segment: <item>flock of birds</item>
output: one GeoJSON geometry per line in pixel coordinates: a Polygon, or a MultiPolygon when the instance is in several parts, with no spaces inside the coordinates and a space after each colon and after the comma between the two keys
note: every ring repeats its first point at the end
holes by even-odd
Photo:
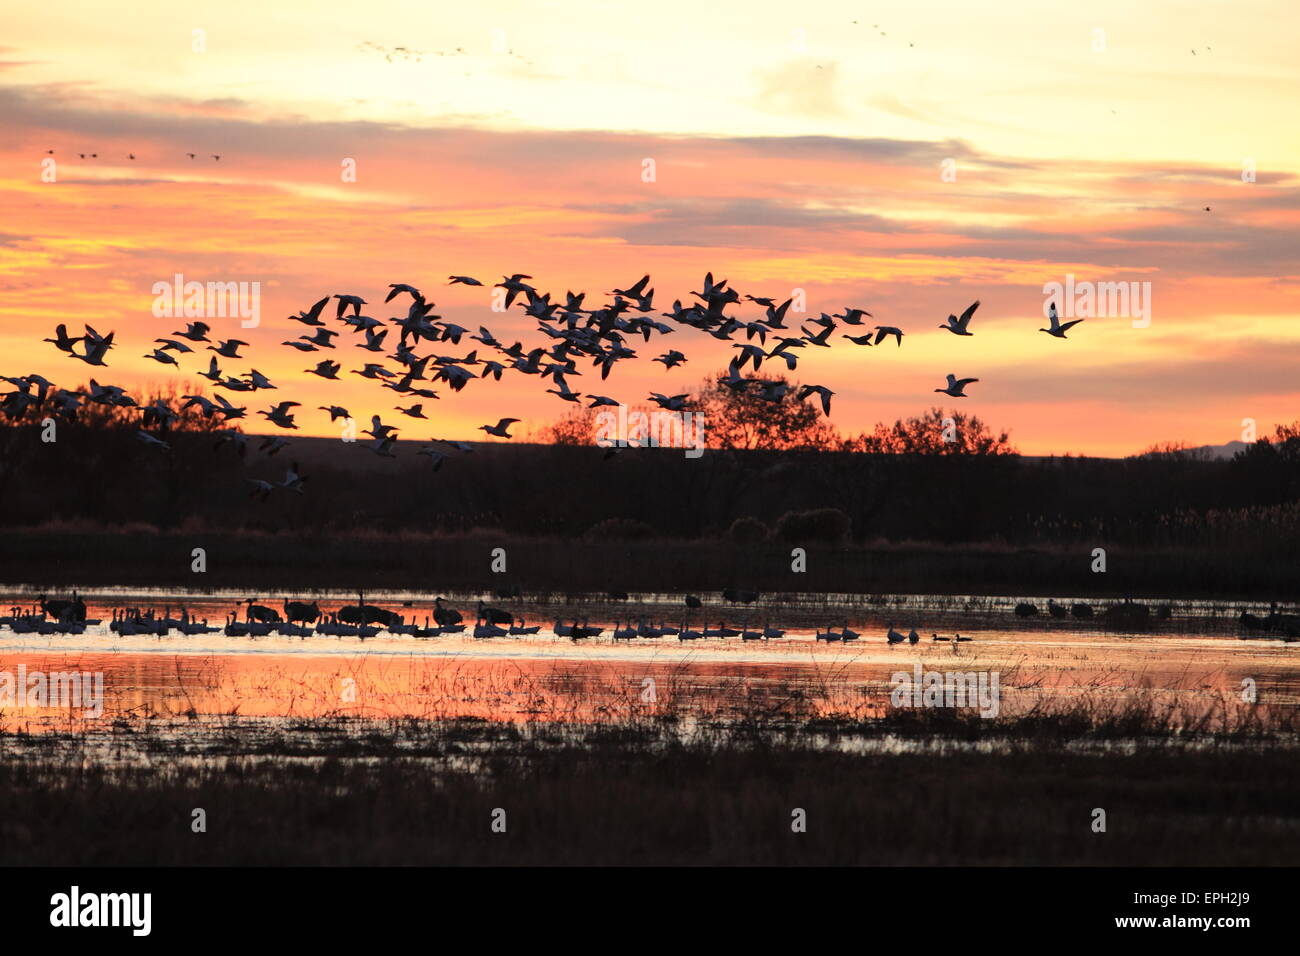
{"type": "MultiPolygon", "coordinates": [[[[718,383],[735,393],[750,392],[769,404],[814,399],[829,417],[834,391],[821,384],[792,385],[784,377],[759,377],[764,363],[792,373],[804,356],[831,346],[833,333],[857,347],[876,348],[891,338],[901,348],[905,332],[895,325],[871,324],[872,312],[854,307],[801,320],[796,335],[789,324],[792,300],[745,294],[743,300],[764,311],[758,318],[743,319],[727,310],[743,302],[740,292],[708,273],[689,306],[676,299],[669,311],[657,311],[649,274],[624,288],[611,289],[612,302],[595,308],[585,305],[586,293],[567,292],[562,303],[529,283],[531,276],[517,272],[496,283],[507,311],[518,302],[525,317],[535,321],[544,343],[528,347],[518,340],[508,344],[481,325],[476,333],[434,313],[435,303],[409,283],[391,283],[383,305],[403,299],[407,313],[384,320],[362,312],[369,302],[355,293],[327,296],[289,318],[310,330],[280,343],[285,349],[336,356],[346,331],[353,347],[376,356],[348,372],[373,382],[409,403],[391,406],[404,418],[427,421],[426,405],[442,396],[431,386],[441,383],[457,394],[476,381],[501,381],[505,375],[533,377],[561,401],[597,408],[623,404],[606,394],[577,391],[570,382],[586,374],[580,366],[586,362],[604,382],[617,364],[640,357],[633,345],[689,328],[731,345],[735,352],[718,383]],[[456,355],[464,340],[475,345],[456,355]]],[[[211,325],[195,320],[154,340],[144,358],[178,369],[184,356],[212,353],[200,375],[212,383],[213,395],[185,394],[182,409],[196,408],[205,418],[220,423],[218,447],[230,443],[243,455],[251,437],[232,424],[248,417],[250,409],[227,398],[279,388],[255,367],[235,374],[229,363],[246,361],[247,340],[210,338],[211,325]]],[[[142,406],[121,387],[90,380],[88,388],[62,389],[38,374],[0,377],[15,388],[0,397],[0,409],[13,419],[48,401],[54,414],[71,419],[86,402],[140,410],[139,441],[162,452],[170,449],[166,435],[181,413],[161,398],[142,406]]],[[[62,323],[46,341],[68,357],[96,368],[105,367],[116,333],[102,334],[90,326],[74,337],[62,323]]],[[[373,414],[358,446],[382,457],[394,457],[399,427],[373,414]]],[[[281,400],[255,412],[283,433],[298,430],[299,401],[281,400]]],[[[472,452],[472,443],[434,437],[420,451],[436,471],[452,454],[472,452]]],[[[264,497],[281,490],[302,493],[305,479],[294,466],[280,482],[252,479],[251,497],[264,497]]],[[[972,319],[981,302],[976,301],[938,326],[956,336],[970,338],[972,319]]],[[[305,372],[324,381],[339,382],[343,361],[324,356],[305,372]]],[[[651,392],[648,400],[666,411],[681,412],[690,408],[690,395],[651,392]]],[[[937,392],[959,399],[978,378],[948,374],[937,392]]],[[[509,417],[478,427],[488,435],[508,439],[519,418],[509,417]]],[[[668,348],[651,360],[670,370],[688,362],[686,352],[668,348]]],[[[272,456],[291,443],[282,434],[262,435],[258,450],[272,456]]],[[[1040,330],[1060,339],[1082,319],[1061,323],[1052,302],[1049,327],[1040,330]]],[[[354,418],[345,406],[317,405],[334,422],[354,418]]],[[[484,286],[476,277],[453,274],[447,285],[484,286]]]]}
{"type": "MultiPolygon", "coordinates": [[[[423,638],[468,633],[476,639],[538,635],[544,627],[528,623],[514,612],[477,600],[473,623],[439,596],[422,622],[415,611],[392,610],[366,601],[364,592],[359,592],[357,603],[326,611],[316,599],[309,603],[284,598],[279,609],[249,598],[241,603],[243,615],[231,610],[220,623],[211,623],[182,606],[175,617],[171,609],[113,608],[108,626],[114,634],[165,636],[173,632],[190,635],[222,632],[231,637],[284,636],[372,637],[382,632],[423,638]]],[[[609,629],[612,641],[675,637],[680,641],[739,638],[744,642],[785,638],[788,630],[773,626],[768,618],[761,627],[750,625],[750,613],[739,626],[729,626],[724,619],[712,625],[703,600],[695,595],[684,595],[685,614],[674,624],[667,615],[630,614],[617,618],[609,629]],[[687,620],[696,611],[707,620],[696,627],[687,620]]],[[[43,593],[31,607],[12,606],[0,619],[0,625],[17,633],[80,634],[105,622],[89,618],[85,601],[75,590],[69,598],[51,598],[43,593]]],[[[1277,636],[1288,642],[1300,641],[1300,615],[1283,613],[1274,601],[1265,617],[1244,609],[1239,616],[1242,638],[1277,636]]],[[[1172,619],[1172,606],[1166,603],[1155,608],[1126,598],[1095,613],[1106,625],[1137,630],[1172,619]]],[[[606,629],[584,618],[555,619],[549,633],[575,642],[604,636],[606,629]]],[[[1081,601],[1066,605],[1049,598],[1045,612],[1052,618],[1094,619],[1094,607],[1081,601]]],[[[839,626],[814,627],[815,641],[850,643],[862,637],[844,619],[839,626]]],[[[758,591],[728,588],[720,595],[725,606],[750,605],[761,598],[758,591]]],[[[884,639],[888,645],[918,644],[922,639],[914,625],[906,635],[889,622],[884,639]]],[[[1037,604],[1021,600],[1011,610],[1017,618],[1034,618],[1040,614],[1037,604]]],[[[973,639],[958,633],[948,636],[931,633],[931,642],[966,643],[973,639]]],[[[521,598],[517,587],[497,589],[497,598],[521,598]]],[[[627,592],[611,591],[605,597],[614,603],[630,600],[627,592]]]]}
{"type": "MultiPolygon", "coordinates": [[[[353,636],[365,639],[381,632],[422,638],[470,632],[475,639],[537,635],[543,627],[478,599],[472,630],[464,615],[438,596],[429,615],[422,619],[366,602],[364,592],[358,593],[358,602],[325,612],[315,600],[309,603],[284,599],[280,609],[246,599],[242,618],[232,610],[219,625],[194,615],[184,606],[175,617],[170,606],[162,609],[132,607],[112,609],[108,629],[121,636],[223,633],[231,637],[284,636],[353,636]]],[[[629,617],[615,621],[609,630],[613,641],[675,637],[680,641],[739,638],[744,642],[785,638],[787,630],[765,622],[761,629],[748,624],[730,628],[724,621],[693,626],[684,619],[679,624],[629,617]]],[[[83,634],[87,628],[102,625],[104,620],[88,618],[85,601],[74,591],[70,598],[50,598],[43,593],[31,608],[11,607],[7,616],[0,616],[0,625],[17,633],[58,634],[83,634]]],[[[567,622],[557,618],[549,631],[574,642],[601,637],[607,630],[584,617],[567,622]]],[[[849,643],[861,637],[845,620],[839,630],[832,626],[814,629],[815,641],[849,643]]],[[[889,624],[885,639],[889,646],[921,640],[915,628],[905,636],[889,624]]],[[[724,599],[752,604],[758,593],[728,589],[724,599]]],[[[959,635],[945,638],[933,633],[932,641],[966,642],[972,639],[959,635]]],[[[689,594],[684,603],[688,609],[699,609],[703,602],[689,594]]]]}

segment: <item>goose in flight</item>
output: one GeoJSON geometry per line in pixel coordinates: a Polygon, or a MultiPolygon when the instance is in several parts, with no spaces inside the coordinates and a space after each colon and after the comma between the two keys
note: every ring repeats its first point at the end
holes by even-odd
{"type": "Polygon", "coordinates": [[[181,406],[183,410],[198,405],[202,414],[207,418],[211,418],[218,410],[216,404],[202,395],[183,395],[182,398],[188,400],[181,406]]]}
{"type": "Polygon", "coordinates": [[[216,357],[211,357],[210,362],[209,369],[205,372],[201,371],[198,374],[202,377],[206,378],[215,383],[221,383],[223,376],[218,364],[216,357]]]}
{"type": "Polygon", "coordinates": [[[74,346],[79,342],[83,341],[83,337],[69,337],[66,328],[65,324],[60,324],[56,327],[55,338],[47,338],[42,341],[55,344],[57,349],[69,353],[73,353],[74,346]]]}
{"type": "Polygon", "coordinates": [[[686,356],[682,352],[675,350],[670,350],[663,355],[655,358],[651,361],[663,363],[666,369],[671,369],[678,365],[684,364],[687,360],[686,356]]]}
{"type": "Polygon", "coordinates": [[[248,381],[253,390],[260,389],[273,389],[278,388],[256,369],[251,369],[248,375],[248,381]]]}
{"type": "Polygon", "coordinates": [[[184,343],[165,338],[155,338],[154,343],[162,343],[162,349],[176,351],[180,353],[192,353],[194,350],[184,343]]]}
{"type": "Polygon", "coordinates": [[[556,389],[546,389],[547,393],[554,394],[563,400],[575,403],[579,402],[582,396],[581,394],[571,390],[563,378],[557,376],[560,388],[556,389]]]}
{"type": "Polygon", "coordinates": [[[330,339],[339,334],[335,331],[322,328],[317,328],[313,335],[307,335],[299,336],[299,339],[320,348],[335,348],[330,339]]]}
{"type": "Polygon", "coordinates": [[[148,359],[152,359],[162,364],[167,364],[179,366],[177,359],[168,352],[162,349],[155,348],[152,353],[142,356],[148,359]]]}
{"type": "Polygon", "coordinates": [[[250,382],[234,377],[228,377],[223,380],[217,382],[217,387],[226,388],[235,391],[256,391],[255,386],[250,382]]]}
{"type": "Polygon", "coordinates": [[[462,337],[470,331],[470,330],[453,323],[443,323],[442,330],[441,341],[449,341],[455,345],[459,345],[462,337]]]}
{"type": "Polygon", "coordinates": [[[372,428],[363,432],[370,435],[379,441],[391,440],[393,434],[396,430],[395,426],[384,425],[381,420],[380,416],[376,414],[371,417],[372,428]]]}
{"type": "Polygon", "coordinates": [[[896,338],[897,345],[901,347],[901,340],[904,334],[903,331],[896,327],[878,326],[876,329],[877,334],[875,340],[875,345],[880,345],[883,340],[891,335],[896,338]]]}
{"type": "Polygon", "coordinates": [[[970,336],[974,334],[967,330],[969,323],[975,311],[981,303],[977,300],[963,312],[960,318],[950,314],[946,323],[939,326],[939,328],[948,330],[954,334],[964,336],[970,336]]]}
{"type": "Polygon", "coordinates": [[[194,342],[208,342],[207,333],[210,329],[209,325],[203,322],[187,323],[186,331],[174,331],[169,334],[181,337],[194,342]]]}
{"type": "Polygon", "coordinates": [[[297,462],[293,462],[290,468],[286,470],[285,477],[281,482],[277,483],[278,487],[301,494],[303,493],[303,483],[308,479],[299,475],[298,470],[299,467],[297,462]]]}
{"type": "Polygon", "coordinates": [[[873,346],[873,337],[870,332],[862,336],[855,336],[844,334],[841,337],[846,339],[856,345],[863,346],[873,346]]]}
{"type": "Polygon", "coordinates": [[[503,418],[495,425],[487,425],[479,426],[479,430],[482,430],[491,435],[502,438],[508,439],[512,437],[508,432],[508,426],[521,420],[513,418],[503,418]]]}
{"type": "Polygon", "coordinates": [[[1040,328],[1039,330],[1047,333],[1055,337],[1066,339],[1066,333],[1069,329],[1085,320],[1083,319],[1077,319],[1061,324],[1054,301],[1049,306],[1049,314],[1050,328],[1040,328]]]}
{"type": "Polygon", "coordinates": [[[936,392],[943,393],[955,398],[962,397],[967,397],[964,392],[964,387],[969,384],[980,381],[976,378],[970,378],[958,379],[950,372],[947,376],[947,387],[933,390],[936,392]]]}
{"type": "Polygon", "coordinates": [[[821,347],[830,347],[827,339],[833,331],[835,327],[835,323],[824,324],[821,332],[815,334],[811,332],[805,327],[801,327],[801,331],[804,336],[804,340],[809,344],[821,347]]]}
{"type": "Polygon", "coordinates": [[[373,379],[386,378],[391,378],[395,377],[395,373],[380,364],[374,363],[367,363],[362,370],[353,370],[353,374],[357,374],[362,377],[373,379]]]}
{"type": "Polygon", "coordinates": [[[846,307],[842,315],[835,315],[831,317],[840,319],[847,324],[854,325],[862,325],[864,317],[874,318],[873,315],[865,310],[846,307]]]}
{"type": "Polygon", "coordinates": [[[362,443],[360,447],[372,452],[381,457],[397,458],[396,454],[392,450],[395,443],[395,438],[388,438],[377,438],[372,442],[362,443]]]}
{"type": "Polygon", "coordinates": [[[449,277],[448,285],[461,284],[472,286],[482,286],[482,282],[470,276],[463,276],[453,275],[449,277]]]}
{"type": "Polygon", "coordinates": [[[381,352],[383,349],[383,341],[388,333],[388,329],[382,329],[377,331],[373,329],[365,329],[365,338],[366,340],[364,344],[357,344],[356,347],[375,352],[381,352]]]}
{"type": "Polygon", "coordinates": [[[689,394],[680,394],[672,396],[666,396],[659,393],[651,392],[649,398],[662,408],[669,411],[679,412],[685,410],[687,402],[689,398],[689,394]]]}
{"type": "Polygon", "coordinates": [[[143,415],[142,422],[144,428],[160,427],[164,430],[171,427],[181,416],[160,398],[155,400],[152,404],[141,409],[143,415]]]}
{"type": "Polygon", "coordinates": [[[395,409],[403,414],[413,418],[423,419],[427,418],[422,411],[422,404],[414,404],[408,408],[395,405],[395,409]]]}
{"type": "Polygon", "coordinates": [[[295,341],[287,341],[281,343],[282,345],[291,347],[303,352],[317,351],[316,346],[307,342],[295,341]]]}
{"type": "Polygon", "coordinates": [[[831,397],[835,394],[829,388],[819,385],[803,385],[797,396],[799,400],[803,400],[814,394],[819,395],[824,414],[829,417],[830,413],[831,397]]]}
{"type": "Polygon", "coordinates": [[[619,289],[611,290],[609,294],[622,296],[629,299],[640,299],[645,291],[645,288],[650,280],[650,276],[646,274],[639,281],[627,289],[619,289]]]}
{"type": "Polygon", "coordinates": [[[223,357],[234,359],[238,359],[242,358],[238,353],[239,348],[249,343],[239,340],[231,339],[222,341],[219,346],[208,345],[206,350],[210,350],[223,357]]]}
{"type": "Polygon", "coordinates": [[[299,402],[285,401],[274,406],[269,410],[259,410],[259,414],[263,415],[270,421],[282,428],[289,429],[295,429],[299,427],[294,422],[294,414],[288,410],[300,404],[299,402]]]}
{"type": "Polygon", "coordinates": [[[429,456],[433,472],[438,471],[442,464],[448,457],[445,453],[441,452],[432,446],[425,446],[418,450],[416,454],[429,456]]]}
{"type": "Polygon", "coordinates": [[[779,306],[775,306],[770,298],[766,300],[754,300],[765,307],[765,316],[761,321],[770,329],[785,329],[789,327],[784,324],[784,319],[788,310],[792,303],[793,299],[788,299],[779,306]]]}
{"type": "Polygon", "coordinates": [[[245,416],[247,409],[243,407],[236,407],[221,395],[217,394],[214,398],[216,405],[216,411],[223,416],[223,421],[228,421],[232,419],[242,418],[245,416]]]}
{"type": "Polygon", "coordinates": [[[384,325],[384,322],[371,316],[357,314],[343,319],[344,323],[356,332],[369,332],[384,325]]]}
{"type": "Polygon", "coordinates": [[[339,418],[348,419],[352,417],[347,409],[336,405],[331,406],[319,406],[319,410],[327,411],[330,415],[331,424],[339,418]]]}
{"type": "Polygon", "coordinates": [[[758,371],[761,366],[763,359],[769,356],[763,349],[748,343],[738,343],[731,346],[735,349],[740,349],[740,355],[732,360],[734,365],[739,369],[743,369],[747,363],[752,362],[755,371],[758,371]]]}
{"type": "Polygon", "coordinates": [[[423,301],[423,295],[414,287],[405,283],[392,283],[389,285],[390,291],[384,301],[386,303],[390,301],[398,295],[404,293],[408,294],[417,301],[423,301]]]}
{"type": "Polygon", "coordinates": [[[323,326],[324,322],[320,318],[320,314],[324,307],[328,302],[330,297],[326,296],[318,301],[308,310],[290,318],[309,326],[323,326]]]}
{"type": "Polygon", "coordinates": [[[347,294],[341,294],[333,296],[338,300],[336,319],[342,319],[345,311],[351,306],[354,310],[354,314],[360,315],[360,309],[361,305],[367,304],[366,300],[358,296],[347,294]]]}
{"type": "Polygon", "coordinates": [[[533,278],[525,274],[515,274],[511,276],[503,276],[503,281],[495,284],[494,288],[502,288],[507,290],[505,305],[507,309],[512,305],[515,298],[520,294],[526,292],[534,295],[537,290],[520,280],[533,278]]]}
{"type": "Polygon", "coordinates": [[[303,370],[307,373],[317,375],[325,379],[337,381],[338,372],[341,367],[340,363],[328,360],[320,361],[314,368],[303,370]]]}
{"type": "Polygon", "coordinates": [[[84,339],[85,355],[78,354],[74,351],[69,352],[70,357],[78,359],[94,366],[106,366],[103,357],[112,346],[111,342],[114,333],[110,332],[107,337],[93,339],[88,336],[84,339]]]}

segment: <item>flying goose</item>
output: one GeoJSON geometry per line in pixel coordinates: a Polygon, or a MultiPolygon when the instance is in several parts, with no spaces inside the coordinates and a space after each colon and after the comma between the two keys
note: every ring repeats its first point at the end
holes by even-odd
{"type": "Polygon", "coordinates": [[[299,405],[300,403],[289,401],[284,401],[274,406],[269,410],[259,410],[259,414],[263,415],[270,421],[282,428],[289,429],[295,429],[299,427],[294,422],[294,415],[288,409],[299,405]]]}
{"type": "Polygon", "coordinates": [[[240,359],[241,357],[238,353],[239,348],[249,343],[235,339],[221,341],[219,348],[218,346],[209,345],[206,350],[210,350],[223,357],[234,359],[240,359]]]}
{"type": "Polygon", "coordinates": [[[964,392],[964,387],[969,384],[980,381],[976,378],[970,378],[958,379],[950,372],[947,376],[947,387],[933,390],[938,393],[943,393],[955,398],[962,397],[967,397],[964,392]]]}
{"type": "Polygon", "coordinates": [[[508,426],[521,420],[514,418],[501,418],[496,425],[487,425],[479,426],[479,430],[483,430],[490,435],[497,437],[508,439],[512,437],[508,432],[508,426]]]}
{"type": "Polygon", "coordinates": [[[974,334],[967,330],[969,323],[975,311],[980,306],[980,301],[976,300],[973,304],[968,307],[959,318],[951,314],[948,317],[946,324],[941,324],[938,328],[948,330],[954,334],[964,336],[970,336],[974,334]]]}
{"type": "Polygon", "coordinates": [[[1056,337],[1066,339],[1066,333],[1069,329],[1085,320],[1083,319],[1076,319],[1066,323],[1061,323],[1054,302],[1049,304],[1049,313],[1050,327],[1037,329],[1056,337]]]}

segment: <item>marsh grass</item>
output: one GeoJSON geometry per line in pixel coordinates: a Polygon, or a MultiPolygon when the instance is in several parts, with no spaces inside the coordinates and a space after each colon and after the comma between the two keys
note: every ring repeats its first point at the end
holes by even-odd
{"type": "Polygon", "coordinates": [[[1232,865],[1292,863],[1300,846],[1300,736],[1295,707],[1249,707],[1212,694],[1190,706],[1154,689],[1119,698],[1090,688],[1068,698],[1046,696],[991,720],[966,710],[886,708],[839,698],[830,709],[816,682],[702,711],[683,680],[665,680],[655,707],[610,707],[599,713],[565,702],[587,682],[552,696],[544,681],[508,682],[469,694],[529,691],[542,701],[535,720],[496,720],[454,715],[475,700],[450,702],[440,715],[378,719],[336,714],[307,718],[132,716],[54,733],[0,735],[0,864],[869,864],[1033,864],[1232,865]],[[1091,832],[1091,812],[1099,806],[1109,814],[1108,833],[1091,832]],[[207,811],[207,833],[190,832],[191,810],[207,811]],[[507,833],[489,829],[494,808],[507,810],[507,833]],[[808,832],[791,832],[793,809],[807,811],[808,832]]]}

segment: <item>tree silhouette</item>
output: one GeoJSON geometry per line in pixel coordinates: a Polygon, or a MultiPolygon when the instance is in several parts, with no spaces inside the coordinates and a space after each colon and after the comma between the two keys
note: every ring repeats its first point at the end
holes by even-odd
{"type": "Polygon", "coordinates": [[[707,444],[710,448],[756,450],[810,449],[831,449],[839,443],[839,433],[821,414],[813,399],[803,400],[798,399],[799,383],[782,376],[746,377],[748,384],[743,390],[734,390],[723,384],[725,376],[720,375],[701,384],[691,396],[691,408],[705,416],[704,425],[707,444]],[[764,398],[759,382],[783,384],[788,389],[779,401],[770,401],[764,398]]]}
{"type": "Polygon", "coordinates": [[[878,424],[873,432],[860,434],[847,440],[842,447],[849,451],[884,454],[962,455],[1013,455],[1019,452],[1010,442],[1007,430],[995,433],[978,417],[955,411],[946,413],[941,407],[935,407],[920,416],[895,421],[893,425],[878,424]]]}

